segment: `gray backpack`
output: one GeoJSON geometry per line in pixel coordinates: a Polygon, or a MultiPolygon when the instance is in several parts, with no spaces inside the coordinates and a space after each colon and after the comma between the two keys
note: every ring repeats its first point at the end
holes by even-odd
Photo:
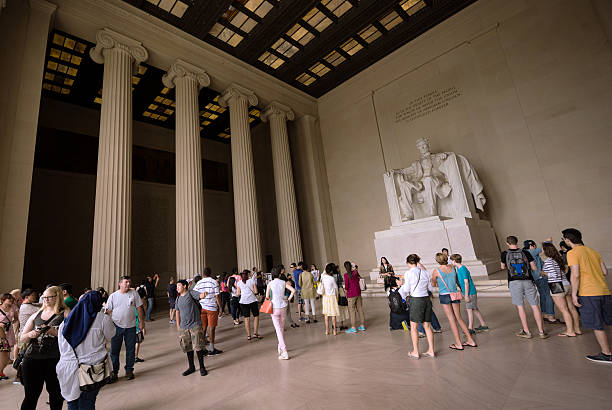
{"type": "Polygon", "coordinates": [[[511,280],[527,280],[531,279],[529,262],[525,254],[522,250],[518,249],[508,249],[506,255],[506,266],[508,270],[511,280]]]}

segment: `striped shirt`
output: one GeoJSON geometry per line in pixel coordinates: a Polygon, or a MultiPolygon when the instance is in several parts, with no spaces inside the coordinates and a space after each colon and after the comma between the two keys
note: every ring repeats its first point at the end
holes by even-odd
{"type": "Polygon", "coordinates": [[[205,277],[196,284],[193,289],[199,293],[207,292],[207,297],[200,299],[200,303],[202,308],[210,311],[217,311],[218,309],[216,297],[219,293],[219,288],[218,284],[216,280],[210,277],[205,277]]]}
{"type": "Polygon", "coordinates": [[[568,281],[564,272],[562,272],[557,262],[552,259],[553,258],[548,258],[543,265],[542,271],[547,275],[549,283],[562,281],[563,285],[571,285],[568,281]]]}

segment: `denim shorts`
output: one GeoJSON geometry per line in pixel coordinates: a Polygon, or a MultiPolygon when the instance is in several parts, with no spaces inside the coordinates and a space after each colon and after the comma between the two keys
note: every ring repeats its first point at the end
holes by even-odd
{"type": "Polygon", "coordinates": [[[603,324],[605,324],[612,327],[612,296],[608,295],[604,295],[602,296],[579,296],[578,301],[583,306],[579,308],[580,317],[584,328],[599,330],[604,330],[603,324]]]}
{"type": "Polygon", "coordinates": [[[451,300],[450,294],[442,294],[444,295],[439,295],[440,304],[444,305],[444,304],[448,305],[449,304],[459,304],[462,302],[459,300],[451,300]]]}

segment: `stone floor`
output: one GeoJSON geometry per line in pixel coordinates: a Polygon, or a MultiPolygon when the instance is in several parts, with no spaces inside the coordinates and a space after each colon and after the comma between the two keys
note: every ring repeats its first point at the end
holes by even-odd
{"type": "MultiPolygon", "coordinates": [[[[559,408],[612,409],[612,365],[591,363],[584,359],[585,354],[598,352],[592,333],[571,339],[556,336],[564,327],[551,325],[547,328],[553,336],[547,340],[517,338],[513,334],[518,328],[518,318],[508,298],[483,298],[478,301],[492,331],[475,337],[480,347],[459,352],[449,350],[448,345],[452,342],[441,307],[436,303],[433,308],[439,315],[445,332],[435,338],[437,358],[413,360],[406,357],[411,345],[408,333],[388,330],[388,310],[384,298],[372,298],[364,300],[369,330],[355,335],[325,336],[323,323],[303,325],[298,329],[288,329],[286,335],[291,361],[278,361],[276,353],[276,340],[270,317],[264,314],[261,328],[262,340],[247,342],[243,327],[233,328],[230,316],[221,317],[217,345],[225,353],[206,360],[209,376],[202,377],[197,373],[184,378],[180,374],[186,367],[185,356],[179,350],[175,328],[162,316],[148,325],[148,334],[140,356],[147,361],[136,365],[136,380],[125,381],[122,370],[118,383],[104,388],[98,397],[97,409],[320,409],[424,408],[429,409],[498,409],[559,408]]],[[[23,387],[5,381],[0,384],[0,409],[16,409],[23,397],[23,387]]],[[[44,391],[37,408],[48,409],[44,391]]],[[[14,376],[12,367],[6,374],[14,376]]]]}

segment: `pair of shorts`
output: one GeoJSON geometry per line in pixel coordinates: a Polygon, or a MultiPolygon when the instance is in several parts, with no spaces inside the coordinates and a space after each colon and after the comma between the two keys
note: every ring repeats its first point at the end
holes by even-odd
{"type": "Polygon", "coordinates": [[[509,282],[509,287],[511,295],[512,300],[512,304],[516,306],[523,306],[524,302],[524,298],[526,298],[529,305],[532,306],[539,306],[538,297],[538,292],[536,287],[534,283],[530,280],[514,280],[509,282]]]}
{"type": "Polygon", "coordinates": [[[251,313],[253,317],[258,317],[259,315],[259,307],[258,302],[253,302],[249,304],[240,304],[240,307],[242,315],[246,318],[250,317],[251,313]]]}
{"type": "Polygon", "coordinates": [[[180,347],[184,353],[190,352],[194,350],[199,351],[203,350],[205,345],[205,336],[203,330],[201,326],[196,326],[189,329],[182,329],[180,336],[180,347]]]}
{"type": "Polygon", "coordinates": [[[477,299],[477,294],[469,294],[470,302],[466,302],[466,309],[478,310],[477,299]]]}
{"type": "Polygon", "coordinates": [[[416,323],[422,323],[426,322],[431,323],[432,317],[432,304],[431,300],[428,296],[423,297],[410,297],[410,305],[409,309],[410,321],[416,323]]]}
{"type": "Polygon", "coordinates": [[[453,304],[460,304],[461,302],[461,300],[451,300],[450,294],[442,294],[444,295],[439,295],[440,304],[444,305],[453,304]]]}
{"type": "Polygon", "coordinates": [[[301,289],[299,290],[296,289],[296,300],[298,304],[303,305],[304,303],[301,296],[301,289]]]}
{"type": "Polygon", "coordinates": [[[570,295],[571,297],[572,291],[571,285],[569,285],[563,284],[564,291],[563,293],[559,293],[553,294],[551,291],[550,294],[553,297],[563,297],[567,295],[570,295]]]}
{"type": "Polygon", "coordinates": [[[170,309],[175,309],[175,305],[176,299],[169,299],[169,305],[170,309]]]}
{"type": "Polygon", "coordinates": [[[579,308],[578,307],[583,327],[586,328],[596,330],[604,330],[604,323],[609,326],[612,326],[612,296],[608,295],[603,295],[601,296],[578,296],[578,302],[583,306],[579,308]]]}
{"type": "Polygon", "coordinates": [[[7,338],[0,338],[0,352],[10,352],[11,348],[7,338]]]}
{"type": "Polygon", "coordinates": [[[202,327],[216,327],[218,323],[218,311],[214,311],[203,309],[201,311],[201,315],[202,327]]]}

